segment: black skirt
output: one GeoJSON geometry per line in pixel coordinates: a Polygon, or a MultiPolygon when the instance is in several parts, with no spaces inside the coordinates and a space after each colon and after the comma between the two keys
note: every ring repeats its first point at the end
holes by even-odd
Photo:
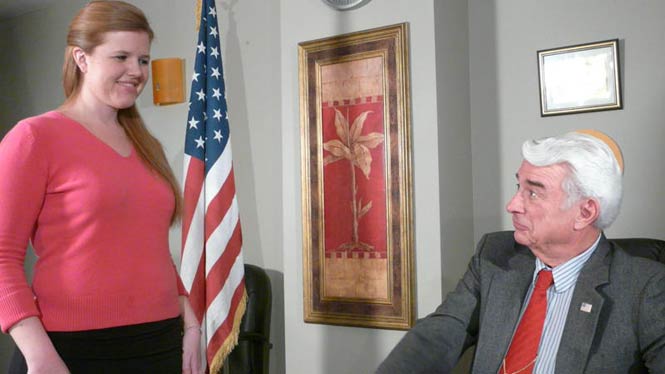
{"type": "MultiPolygon", "coordinates": [[[[161,321],[95,330],[71,332],[47,332],[56,350],[67,366],[72,374],[130,374],[137,373],[182,374],[182,322],[181,317],[161,321]]],[[[11,360],[8,374],[27,374],[27,367],[24,357],[17,347],[11,360]]]]}

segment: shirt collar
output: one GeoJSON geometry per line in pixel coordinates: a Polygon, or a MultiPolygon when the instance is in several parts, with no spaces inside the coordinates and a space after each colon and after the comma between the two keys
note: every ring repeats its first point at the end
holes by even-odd
{"type": "Polygon", "coordinates": [[[533,277],[535,279],[539,271],[544,269],[552,271],[554,282],[554,288],[555,292],[564,292],[574,285],[583,266],[593,253],[597,247],[602,235],[602,232],[592,245],[582,253],[564,263],[552,268],[551,268],[546,265],[538,258],[536,258],[535,271],[533,277]]]}

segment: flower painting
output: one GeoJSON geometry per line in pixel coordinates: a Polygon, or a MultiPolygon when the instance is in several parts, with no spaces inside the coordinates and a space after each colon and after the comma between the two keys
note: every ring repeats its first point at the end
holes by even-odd
{"type": "Polygon", "coordinates": [[[407,24],[389,26],[299,44],[302,133],[303,244],[304,320],[308,322],[397,329],[408,329],[413,323],[412,231],[411,204],[410,139],[406,35],[407,24]]]}

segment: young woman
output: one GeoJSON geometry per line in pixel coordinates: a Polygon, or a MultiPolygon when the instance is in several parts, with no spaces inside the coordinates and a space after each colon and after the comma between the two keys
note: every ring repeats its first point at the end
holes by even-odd
{"type": "Polygon", "coordinates": [[[62,79],[67,100],[57,109],[19,122],[0,143],[0,328],[11,335],[18,347],[10,365],[10,373],[202,373],[199,360],[199,327],[171,258],[168,243],[168,229],[178,218],[181,205],[179,188],[159,142],[147,131],[134,103],[148,80],[150,43],[154,35],[145,16],[138,8],[120,1],[93,1],[83,8],[70,23],[62,79]],[[37,256],[32,287],[27,284],[23,269],[25,250],[30,239],[37,256]]]}

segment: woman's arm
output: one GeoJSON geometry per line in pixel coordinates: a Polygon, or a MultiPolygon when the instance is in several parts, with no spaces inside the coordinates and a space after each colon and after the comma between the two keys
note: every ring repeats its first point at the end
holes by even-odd
{"type": "Polygon", "coordinates": [[[9,333],[24,356],[30,374],[45,373],[70,373],[55,349],[38,317],[39,311],[35,303],[34,296],[25,278],[24,269],[24,258],[29,239],[37,221],[46,191],[48,173],[43,146],[38,144],[30,124],[24,122],[17,125],[7,134],[0,145],[0,323],[3,331],[9,333]]]}
{"type": "Polygon", "coordinates": [[[182,374],[203,374],[205,369],[202,365],[201,358],[201,326],[187,297],[188,296],[179,296],[181,312],[184,324],[183,343],[183,359],[182,374]]]}
{"type": "Polygon", "coordinates": [[[53,374],[71,374],[63,361],[58,354],[42,325],[41,321],[36,317],[29,317],[20,321],[10,328],[9,333],[24,356],[27,364],[29,374],[38,374],[42,373],[53,374]]]}
{"type": "Polygon", "coordinates": [[[28,122],[22,122],[13,128],[0,143],[0,326],[5,333],[15,324],[24,319],[40,315],[33,293],[25,277],[24,264],[26,250],[43,205],[48,181],[48,169],[42,144],[38,143],[28,122]]]}

